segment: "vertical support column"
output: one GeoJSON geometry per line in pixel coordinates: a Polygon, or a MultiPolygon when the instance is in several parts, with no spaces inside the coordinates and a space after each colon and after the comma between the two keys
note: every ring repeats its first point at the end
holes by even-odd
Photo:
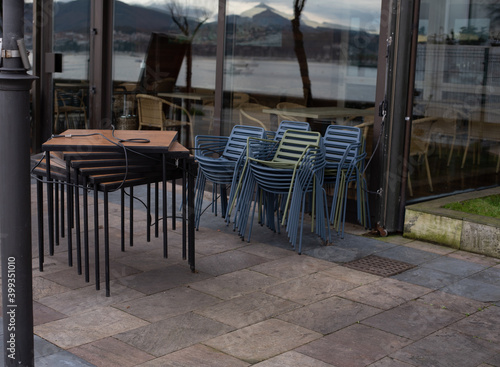
{"type": "Polygon", "coordinates": [[[19,42],[24,42],[24,1],[3,1],[3,37],[2,66],[0,70],[0,149],[0,176],[2,180],[2,188],[0,192],[0,240],[2,271],[3,343],[4,366],[34,366],[32,274],[31,235],[30,160],[30,89],[34,78],[28,75],[21,58],[26,51],[19,42]]]}
{"type": "Polygon", "coordinates": [[[407,109],[411,51],[411,35],[414,6],[414,0],[405,1],[391,0],[390,5],[391,13],[389,19],[389,38],[387,81],[387,89],[388,111],[381,143],[381,165],[380,186],[382,194],[379,200],[377,219],[386,232],[393,232],[401,229],[400,206],[404,205],[401,195],[403,189],[402,182],[404,163],[404,153],[407,109]]]}
{"type": "Polygon", "coordinates": [[[112,69],[112,62],[113,26],[114,1],[103,1],[91,0],[91,18],[90,60],[92,60],[89,72],[90,96],[89,128],[93,129],[100,129],[110,127],[111,119],[112,69]]]}

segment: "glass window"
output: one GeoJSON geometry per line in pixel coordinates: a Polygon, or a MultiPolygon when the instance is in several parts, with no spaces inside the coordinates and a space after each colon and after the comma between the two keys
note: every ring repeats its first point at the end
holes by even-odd
{"type": "Polygon", "coordinates": [[[154,3],[144,0],[127,0],[115,3],[114,60],[113,85],[114,89],[113,108],[113,120],[117,129],[152,128],[160,128],[143,114],[145,104],[138,103],[137,94],[149,94],[185,108],[185,112],[176,116],[168,116],[169,105],[163,104],[163,113],[169,118],[189,122],[189,128],[180,132],[181,142],[189,147],[192,136],[208,132],[212,123],[215,82],[215,71],[217,16],[218,2],[214,0],[191,1],[187,0],[176,0],[154,3]]]}
{"type": "Polygon", "coordinates": [[[224,78],[223,133],[227,134],[235,123],[263,125],[267,130],[274,130],[282,119],[308,120],[315,130],[322,131],[331,123],[361,124],[366,113],[365,109],[374,107],[380,21],[380,2],[360,0],[351,1],[299,0],[273,0],[262,4],[251,1],[227,0],[227,9],[224,78]],[[304,110],[297,112],[298,107],[304,110]]]}
{"type": "Polygon", "coordinates": [[[62,55],[62,72],[53,74],[54,86],[54,121],[53,132],[57,133],[69,128],[86,128],[88,121],[88,83],[89,61],[89,47],[90,41],[89,37],[90,21],[90,2],[76,2],[54,1],[53,23],[54,27],[53,34],[53,52],[62,55]]]}
{"type": "Polygon", "coordinates": [[[498,90],[500,70],[500,6],[497,1],[483,1],[443,0],[435,1],[423,0],[421,5],[417,54],[413,123],[409,170],[409,199],[414,199],[499,184],[498,164],[500,153],[500,94],[498,90]]]}

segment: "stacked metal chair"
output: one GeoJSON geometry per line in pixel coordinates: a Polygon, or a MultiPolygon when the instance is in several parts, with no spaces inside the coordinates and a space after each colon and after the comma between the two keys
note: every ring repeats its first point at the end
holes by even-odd
{"type": "MultiPolygon", "coordinates": [[[[265,131],[265,139],[272,139],[276,141],[280,141],[284,134],[286,130],[291,129],[307,131],[310,131],[310,125],[308,122],[288,121],[289,120],[281,122],[276,131],[265,131]]],[[[237,214],[239,209],[238,204],[238,196],[241,191],[241,185],[242,173],[238,176],[233,177],[232,185],[237,189],[231,191],[231,194],[229,198],[229,206],[226,215],[226,220],[229,225],[231,215],[234,208],[237,214]]],[[[246,169],[248,162],[245,155],[239,162],[240,166],[238,173],[239,172],[243,173],[246,169]]],[[[235,220],[236,223],[236,217],[235,220]]]]}
{"type": "Polygon", "coordinates": [[[313,229],[326,243],[330,238],[326,194],[322,186],[325,163],[324,151],[320,133],[316,132],[287,129],[280,140],[249,138],[247,151],[248,157],[248,163],[241,180],[241,194],[238,199],[239,211],[239,216],[236,223],[240,236],[244,239],[247,228],[249,225],[248,240],[250,239],[256,205],[260,205],[258,211],[261,223],[273,230],[279,230],[280,224],[285,226],[292,246],[301,254],[302,248],[303,223],[306,207],[306,197],[312,194],[312,207],[313,229]]]}
{"type": "Polygon", "coordinates": [[[199,166],[198,175],[196,183],[195,208],[195,224],[197,229],[199,228],[200,218],[202,214],[202,210],[205,187],[207,179],[213,184],[212,193],[212,210],[217,216],[217,196],[220,188],[221,206],[222,217],[225,216],[227,209],[227,186],[231,187],[232,182],[238,182],[245,157],[245,153],[247,146],[247,141],[249,137],[255,137],[260,138],[264,137],[265,131],[263,127],[240,125],[236,125],[229,136],[198,135],[195,139],[195,158],[198,162],[199,166]]]}
{"type": "Polygon", "coordinates": [[[327,187],[333,188],[333,198],[331,207],[330,220],[336,230],[341,233],[341,238],[344,238],[344,231],[348,192],[349,183],[354,183],[356,188],[357,216],[358,221],[368,229],[370,226],[370,218],[367,194],[367,186],[364,174],[364,163],[366,155],[363,138],[362,130],[357,127],[334,125],[330,125],[325,132],[323,140],[325,148],[326,159],[325,180],[327,187]]]}

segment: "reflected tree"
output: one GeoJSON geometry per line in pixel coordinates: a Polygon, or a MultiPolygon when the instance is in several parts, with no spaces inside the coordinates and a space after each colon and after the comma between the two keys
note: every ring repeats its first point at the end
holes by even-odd
{"type": "Polygon", "coordinates": [[[211,13],[208,9],[200,7],[191,7],[188,5],[181,5],[178,1],[173,1],[167,5],[173,21],[177,26],[183,35],[185,36],[189,43],[186,53],[186,86],[188,93],[191,89],[192,71],[192,45],[194,38],[201,27],[210,17],[211,13]]]}
{"type": "Polygon", "coordinates": [[[294,12],[294,17],[291,21],[294,40],[294,51],[296,55],[299,65],[303,88],[304,100],[306,106],[312,106],[312,98],[311,81],[309,75],[308,65],[306,51],[305,53],[303,34],[300,28],[300,18],[301,14],[307,0],[294,0],[293,4],[294,12]]]}

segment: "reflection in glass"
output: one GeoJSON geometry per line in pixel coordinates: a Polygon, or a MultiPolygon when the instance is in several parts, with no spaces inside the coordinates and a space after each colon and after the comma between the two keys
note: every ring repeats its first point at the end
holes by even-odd
{"type": "Polygon", "coordinates": [[[75,1],[71,2],[59,1],[54,1],[53,38],[53,52],[62,54],[62,73],[54,73],[54,119],[53,132],[57,133],[69,128],[86,128],[88,123],[88,104],[89,98],[88,93],[90,38],[89,34],[90,24],[90,2],[75,1]]]}
{"type": "Polygon", "coordinates": [[[500,28],[500,3],[496,1],[476,1],[464,2],[460,0],[441,1],[426,1],[421,3],[417,54],[413,119],[436,118],[435,122],[429,125],[427,158],[431,168],[434,191],[429,190],[426,177],[425,161],[423,156],[410,157],[410,174],[413,185],[413,199],[499,184],[498,165],[500,139],[498,131],[500,104],[499,82],[500,78],[500,49],[498,39],[500,28]]]}
{"type": "MultiPolygon", "coordinates": [[[[113,84],[114,88],[113,119],[117,128],[137,128],[137,103],[135,97],[136,93],[146,93],[156,95],[185,108],[193,118],[194,134],[207,133],[212,122],[215,79],[215,66],[217,17],[218,2],[214,0],[197,1],[177,0],[152,3],[148,1],[128,0],[125,2],[115,1],[114,55],[113,84]]],[[[185,116],[177,116],[178,120],[185,119],[185,116]]]]}
{"type": "MultiPolygon", "coordinates": [[[[377,68],[380,10],[380,3],[366,3],[362,0],[352,2],[312,0],[306,2],[298,0],[278,0],[257,4],[247,1],[227,0],[224,89],[224,132],[230,131],[232,125],[239,121],[241,103],[252,103],[267,107],[263,110],[275,109],[279,103],[288,102],[308,107],[350,107],[362,109],[374,106],[377,68]]],[[[347,116],[331,117],[324,118],[302,117],[300,119],[309,119],[314,129],[322,131],[332,122],[343,123],[350,118],[349,123],[355,124],[363,122],[363,116],[347,116]]],[[[271,130],[277,127],[278,114],[271,113],[271,130]]]]}

